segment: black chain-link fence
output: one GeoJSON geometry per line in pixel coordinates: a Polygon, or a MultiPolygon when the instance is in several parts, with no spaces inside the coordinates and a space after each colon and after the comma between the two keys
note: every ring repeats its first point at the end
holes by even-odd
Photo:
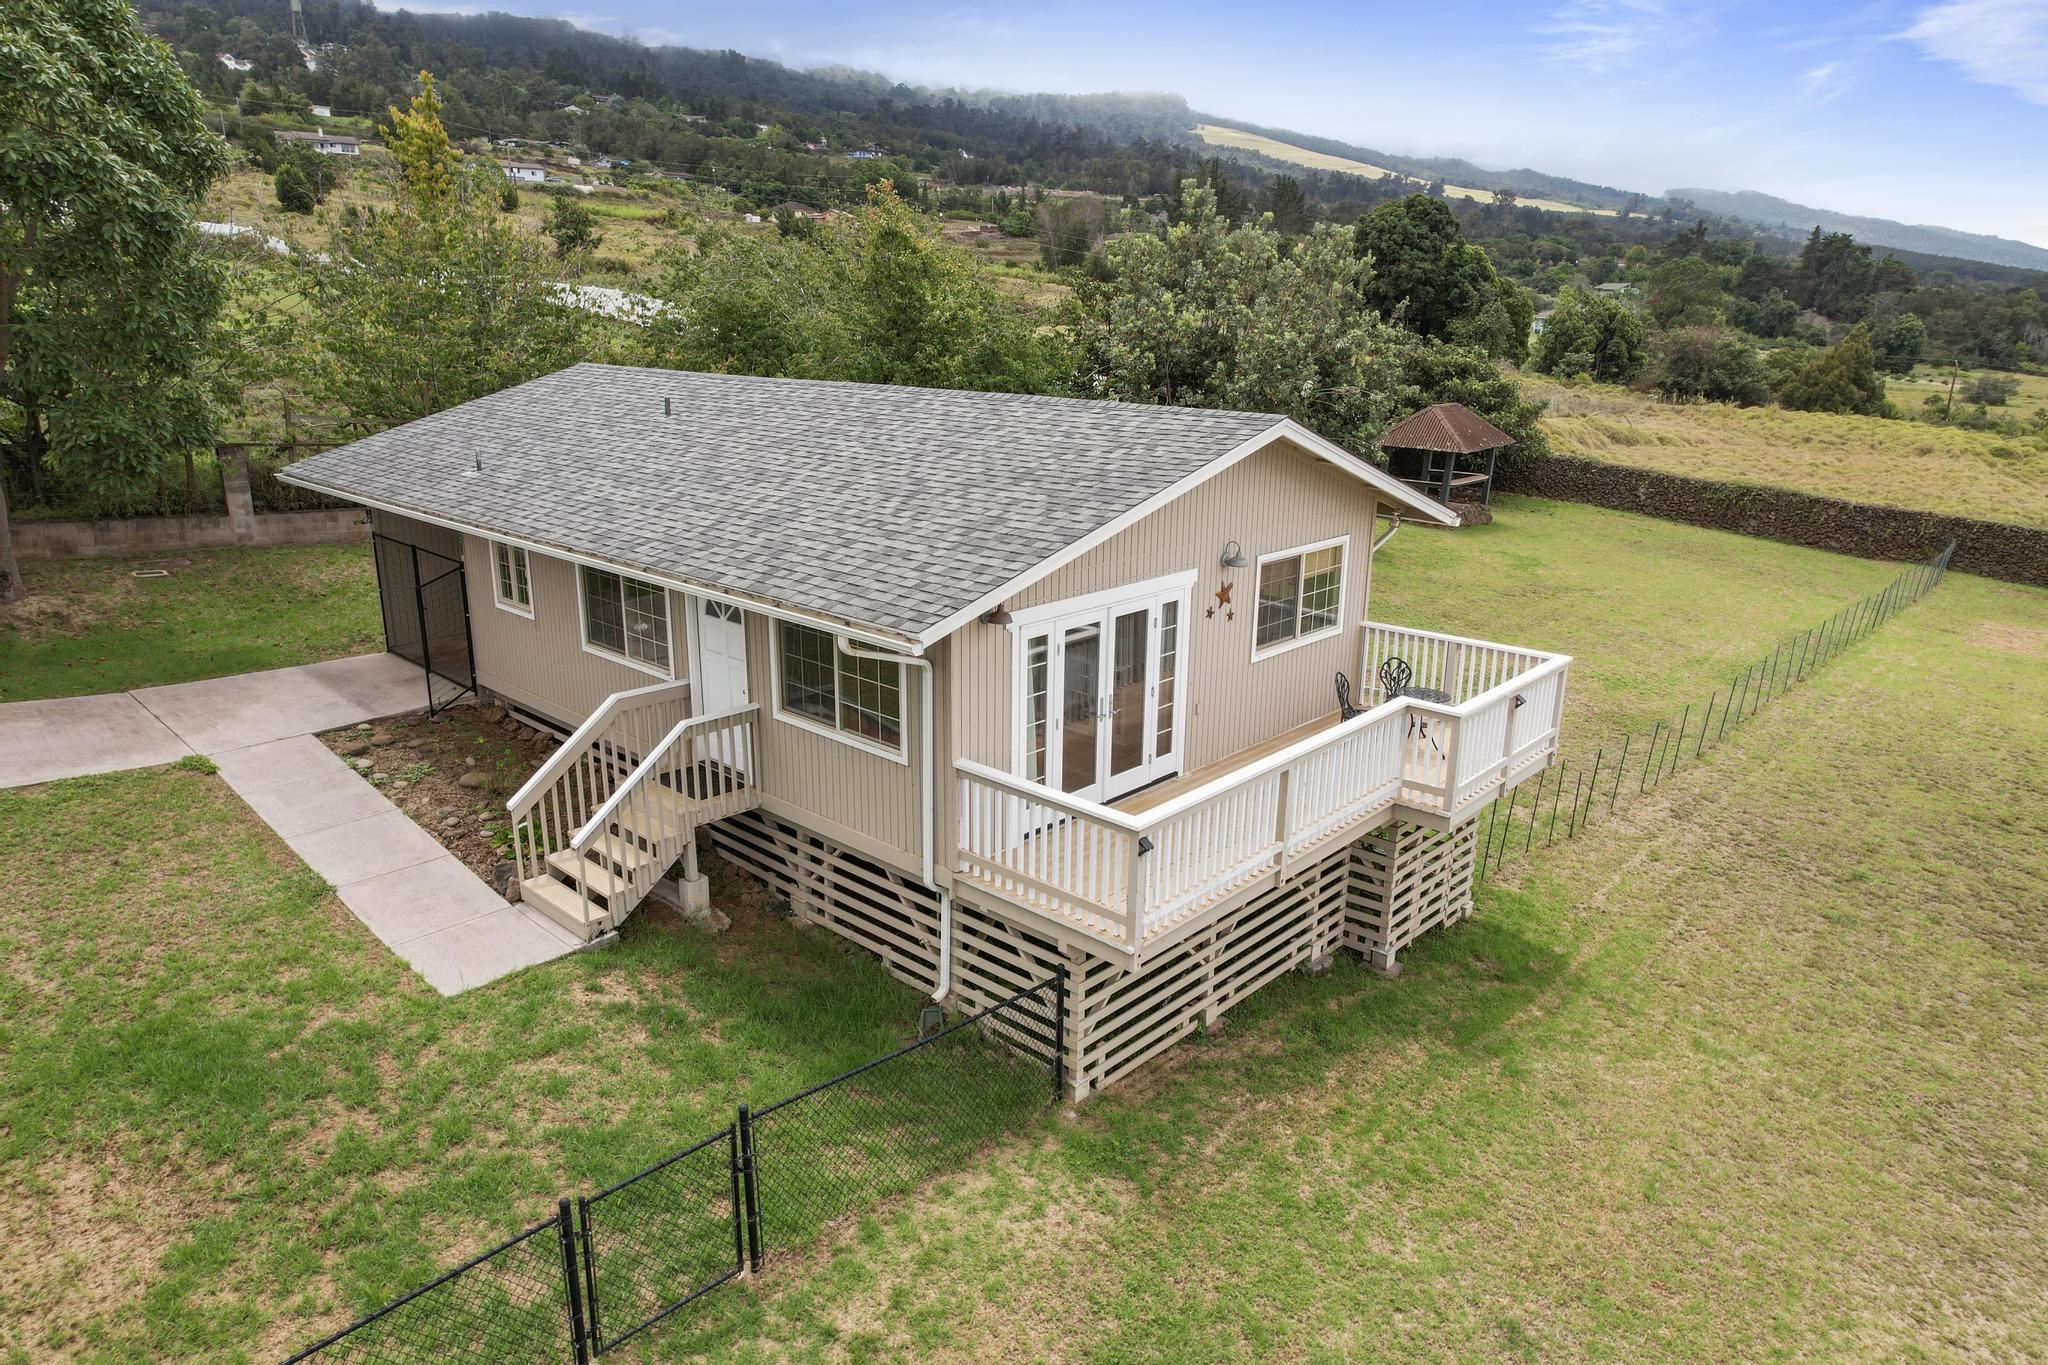
{"type": "Polygon", "coordinates": [[[736,1123],[595,1194],[558,1202],[556,1215],[294,1355],[288,1360],[377,1365],[424,1365],[428,1362],[586,1362],[623,1344],[763,1260],[770,1249],[794,1249],[817,1237],[833,1220],[914,1188],[1058,1099],[1066,981],[1060,975],[812,1089],[757,1110],[740,1105],[736,1123]]]}
{"type": "Polygon", "coordinates": [[[1805,632],[1786,637],[1722,688],[1638,733],[1625,734],[1597,748],[1592,757],[1561,758],[1532,784],[1525,783],[1489,806],[1479,834],[1479,877],[1537,847],[1577,836],[1596,816],[1651,790],[1690,761],[1700,760],[1726,733],[1938,585],[1957,546],[1952,542],[1930,561],[1904,570],[1887,587],[1845,608],[1805,632]]]}
{"type": "Polygon", "coordinates": [[[557,1215],[461,1265],[289,1358],[285,1365],[306,1361],[355,1365],[437,1365],[446,1361],[559,1362],[583,1359],[579,1288],[573,1272],[567,1200],[560,1203],[557,1215]]]}

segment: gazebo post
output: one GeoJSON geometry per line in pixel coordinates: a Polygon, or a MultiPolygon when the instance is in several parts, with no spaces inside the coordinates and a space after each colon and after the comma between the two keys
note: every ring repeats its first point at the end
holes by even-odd
{"type": "Polygon", "coordinates": [[[1482,505],[1489,508],[1499,446],[1488,450],[1487,479],[1483,496],[1482,505]]]}
{"type": "Polygon", "coordinates": [[[1445,505],[1449,506],[1453,478],[1455,470],[1457,456],[1455,452],[1446,452],[1442,483],[1442,491],[1440,499],[1445,505]]]}

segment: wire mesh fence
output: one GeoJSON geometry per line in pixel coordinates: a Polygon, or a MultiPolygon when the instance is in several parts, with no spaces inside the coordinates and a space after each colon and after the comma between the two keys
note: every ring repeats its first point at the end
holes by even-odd
{"type": "Polygon", "coordinates": [[[291,1356],[285,1365],[303,1361],[357,1365],[424,1365],[428,1362],[587,1362],[619,1347],[764,1260],[770,1246],[790,1250],[816,1237],[832,1220],[913,1188],[1057,1099],[1064,1040],[1065,980],[1062,973],[887,1055],[765,1108],[739,1107],[737,1122],[594,1194],[558,1201],[556,1215],[291,1356]]]}
{"type": "Polygon", "coordinates": [[[751,1164],[758,1201],[751,1222],[754,1265],[758,1268],[769,1247],[806,1243],[833,1219],[904,1191],[959,1162],[990,1137],[1053,1101],[1057,1081],[1061,1023],[1057,979],[1042,983],[933,1036],[817,1087],[756,1111],[741,1110],[743,1162],[751,1164]]]}
{"type": "Polygon", "coordinates": [[[1688,763],[1698,761],[1729,732],[1939,584],[1956,547],[1952,540],[1936,557],[1905,570],[1880,591],[1846,607],[1803,633],[1786,636],[1723,687],[1652,724],[1645,732],[1630,732],[1596,748],[1591,756],[1562,757],[1533,784],[1523,784],[1489,807],[1479,833],[1479,878],[1536,848],[1578,836],[1599,814],[1611,813],[1630,798],[1647,794],[1688,763]]]}
{"type": "Polygon", "coordinates": [[[290,1357],[285,1365],[308,1361],[353,1365],[432,1365],[453,1360],[524,1362],[580,1360],[582,1339],[565,1199],[555,1215],[290,1357]]]}

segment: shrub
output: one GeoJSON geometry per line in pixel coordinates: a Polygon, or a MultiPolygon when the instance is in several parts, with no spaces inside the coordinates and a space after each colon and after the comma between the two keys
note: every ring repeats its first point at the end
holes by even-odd
{"type": "Polygon", "coordinates": [[[2007,376],[1986,374],[1974,378],[1962,391],[1962,396],[1970,402],[1984,404],[1988,406],[2003,406],[2020,390],[2019,380],[2007,376]]]}
{"type": "Polygon", "coordinates": [[[277,201],[286,211],[299,214],[311,214],[316,206],[312,185],[296,161],[286,161],[279,169],[274,178],[274,187],[277,201]]]}
{"type": "Polygon", "coordinates": [[[1653,340],[1645,382],[1667,401],[1717,401],[1757,407],[1770,399],[1770,386],[1764,364],[1754,347],[1737,335],[1712,327],[1694,327],[1662,332],[1653,340]]]}

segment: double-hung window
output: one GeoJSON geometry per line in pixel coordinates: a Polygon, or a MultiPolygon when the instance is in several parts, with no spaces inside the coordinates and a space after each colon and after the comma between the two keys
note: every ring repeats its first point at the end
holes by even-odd
{"type": "Polygon", "coordinates": [[[1346,540],[1341,539],[1288,550],[1259,558],[1253,657],[1260,657],[1334,632],[1339,628],[1343,595],[1346,540]]]}
{"type": "Polygon", "coordinates": [[[783,717],[830,730],[866,746],[878,748],[898,758],[903,754],[903,711],[900,664],[858,657],[840,651],[831,632],[780,621],[776,627],[779,709],[783,717]]]}
{"type": "Polygon", "coordinates": [[[660,676],[672,676],[670,639],[666,590],[635,578],[586,566],[581,568],[584,644],[592,651],[617,657],[660,676]]]}
{"type": "Polygon", "coordinates": [[[492,541],[495,601],[500,608],[530,617],[534,614],[527,552],[523,548],[492,541]]]}

